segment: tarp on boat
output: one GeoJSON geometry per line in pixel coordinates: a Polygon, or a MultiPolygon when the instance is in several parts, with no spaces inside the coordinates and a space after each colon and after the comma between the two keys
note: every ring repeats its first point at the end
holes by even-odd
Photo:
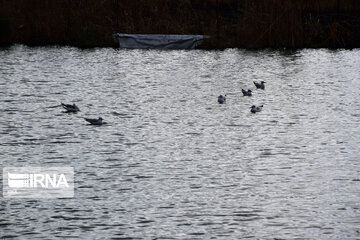
{"type": "Polygon", "coordinates": [[[156,34],[129,34],[117,33],[113,35],[114,40],[119,43],[119,48],[152,49],[192,49],[196,47],[201,44],[204,39],[209,37],[205,35],[178,35],[156,34]]]}

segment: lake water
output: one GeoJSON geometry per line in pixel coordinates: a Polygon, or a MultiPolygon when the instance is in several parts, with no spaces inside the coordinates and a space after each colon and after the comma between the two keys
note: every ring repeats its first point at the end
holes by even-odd
{"type": "Polygon", "coordinates": [[[118,50],[109,48],[85,50],[68,47],[30,47],[17,45],[0,51],[0,160],[3,167],[41,166],[45,167],[62,166],[75,168],[75,197],[67,199],[16,199],[0,198],[0,238],[31,239],[305,239],[360,239],[360,50],[325,50],[274,51],[270,50],[252,51],[230,49],[221,51],[187,50],[162,51],[156,50],[118,50]],[[66,114],[60,106],[60,102],[77,104],[82,111],[76,114],[66,114]],[[89,126],[83,117],[102,117],[108,124],[101,126],[89,126]],[[252,115],[249,108],[253,105],[264,105],[263,111],[252,115]],[[253,81],[266,81],[266,90],[256,90],[253,81]],[[253,89],[253,97],[242,97],[241,88],[253,89]],[[227,94],[227,104],[216,103],[219,94],[227,94]]]}

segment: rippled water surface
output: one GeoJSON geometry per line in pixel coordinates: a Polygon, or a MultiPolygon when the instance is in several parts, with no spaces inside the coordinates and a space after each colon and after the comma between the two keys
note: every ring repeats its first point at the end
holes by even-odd
{"type": "Polygon", "coordinates": [[[3,166],[66,166],[75,168],[75,197],[68,199],[0,199],[0,238],[39,239],[259,239],[360,239],[360,50],[249,51],[232,49],[221,51],[171,51],[99,49],[87,50],[65,47],[43,47],[31,48],[19,45],[0,50],[0,160],[3,166]],[[61,102],[77,104],[82,111],[76,114],[67,114],[58,106],[61,102]],[[101,126],[89,126],[82,117],[101,117],[109,124],[101,126]],[[266,82],[266,90],[254,90],[253,80],[266,82]],[[250,106],[264,104],[262,113],[251,114],[250,106]],[[253,89],[253,97],[242,97],[241,88],[253,89]],[[227,103],[222,105],[216,103],[219,94],[227,94],[227,103]]]}

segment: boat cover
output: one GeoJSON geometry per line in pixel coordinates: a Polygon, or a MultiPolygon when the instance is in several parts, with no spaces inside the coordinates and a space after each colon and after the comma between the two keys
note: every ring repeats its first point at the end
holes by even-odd
{"type": "Polygon", "coordinates": [[[119,43],[119,48],[129,48],[152,49],[192,49],[196,47],[202,43],[203,39],[208,38],[208,36],[204,35],[178,35],[156,34],[129,34],[117,33],[113,35],[114,40],[119,43]]]}

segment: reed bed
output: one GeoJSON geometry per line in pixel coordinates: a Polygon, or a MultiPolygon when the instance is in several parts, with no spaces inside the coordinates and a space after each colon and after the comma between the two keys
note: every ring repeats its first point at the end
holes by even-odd
{"type": "Polygon", "coordinates": [[[195,34],[206,34],[212,37],[204,43],[203,48],[225,48],[229,47],[250,48],[299,48],[308,47],[349,48],[360,47],[360,1],[356,0],[202,0],[183,0],[179,1],[171,0],[0,0],[0,44],[24,43],[30,45],[70,45],[82,47],[115,46],[111,35],[116,32],[127,33],[195,34]]]}

